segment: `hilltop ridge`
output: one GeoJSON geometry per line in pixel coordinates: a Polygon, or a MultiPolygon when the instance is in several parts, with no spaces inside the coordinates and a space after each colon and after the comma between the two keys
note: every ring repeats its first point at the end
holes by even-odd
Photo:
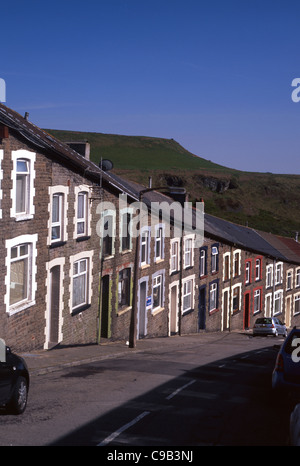
{"type": "Polygon", "coordinates": [[[91,147],[90,159],[99,165],[101,158],[111,160],[114,165],[113,171],[117,174],[131,180],[147,185],[151,176],[153,186],[172,185],[184,187],[189,194],[189,200],[193,202],[204,198],[206,212],[224,219],[264,231],[289,237],[294,237],[296,232],[300,232],[300,179],[300,175],[284,175],[268,173],[246,172],[223,166],[191,153],[173,139],[156,138],[145,136],[130,136],[92,132],[84,132],[64,130],[45,130],[58,139],[65,142],[87,140],[91,147]]]}

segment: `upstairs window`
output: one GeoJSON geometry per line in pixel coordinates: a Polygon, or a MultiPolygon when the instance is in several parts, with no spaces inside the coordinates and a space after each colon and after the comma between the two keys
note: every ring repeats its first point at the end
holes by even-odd
{"type": "Polygon", "coordinates": [[[164,234],[163,227],[161,226],[157,226],[159,227],[156,227],[155,246],[155,260],[163,259],[164,255],[164,234]]]}
{"type": "Polygon", "coordinates": [[[275,277],[275,285],[280,284],[282,283],[283,275],[283,263],[281,262],[277,263],[276,262],[275,277]]]}
{"type": "Polygon", "coordinates": [[[175,272],[179,270],[179,241],[177,240],[173,240],[171,244],[171,258],[170,271],[171,273],[175,272]]]}
{"type": "Polygon", "coordinates": [[[286,284],[286,288],[287,290],[291,290],[293,286],[293,272],[294,271],[290,270],[288,272],[287,270],[286,284]]]}
{"type": "Polygon", "coordinates": [[[34,168],[35,158],[36,154],[25,150],[19,150],[17,151],[12,151],[13,169],[12,178],[13,182],[12,197],[12,203],[11,216],[16,218],[18,220],[32,218],[34,214],[34,204],[33,202],[35,193],[34,186],[35,171],[34,168]]]}
{"type": "Polygon", "coordinates": [[[257,258],[255,262],[255,281],[259,281],[261,278],[261,259],[259,258],[257,258]]]}
{"type": "Polygon", "coordinates": [[[53,195],[52,202],[52,218],[51,237],[51,241],[54,242],[62,241],[63,239],[63,231],[64,209],[64,196],[62,193],[58,193],[53,195]]]}
{"type": "Polygon", "coordinates": [[[212,246],[211,255],[211,269],[212,273],[217,272],[218,270],[218,247],[216,246],[212,246]]]}
{"type": "Polygon", "coordinates": [[[115,224],[114,218],[114,214],[109,211],[105,211],[103,215],[103,225],[102,238],[103,256],[106,257],[113,256],[114,254],[114,222],[115,224]]]}
{"type": "Polygon", "coordinates": [[[88,196],[86,192],[81,192],[78,194],[77,203],[77,235],[80,236],[87,236],[87,202],[88,196]]]}
{"type": "Polygon", "coordinates": [[[132,249],[131,227],[131,213],[127,210],[122,210],[120,216],[121,214],[121,218],[120,239],[120,248],[121,252],[124,252],[132,249]]]}
{"type": "Polygon", "coordinates": [[[273,285],[273,266],[272,264],[268,264],[266,268],[266,287],[269,288],[273,285]]]}
{"type": "Polygon", "coordinates": [[[251,261],[246,261],[245,270],[245,283],[247,284],[251,283],[251,261]]]}
{"type": "Polygon", "coordinates": [[[230,279],[230,253],[225,253],[223,257],[223,279],[226,280],[230,279]]]}
{"type": "Polygon", "coordinates": [[[202,277],[206,275],[206,249],[202,248],[200,251],[200,277],[202,277]]]}
{"type": "Polygon", "coordinates": [[[235,251],[233,257],[233,277],[236,277],[240,275],[241,271],[241,251],[239,250],[237,251],[235,251]]]}
{"type": "Polygon", "coordinates": [[[67,241],[67,222],[68,200],[67,202],[68,194],[68,187],[62,186],[56,186],[52,187],[49,187],[50,204],[49,205],[49,215],[50,217],[49,222],[50,224],[48,240],[48,245],[53,247],[58,246],[62,243],[67,241]]]}
{"type": "Polygon", "coordinates": [[[300,287],[300,268],[297,268],[296,271],[295,286],[296,287],[300,287]]]}
{"type": "Polygon", "coordinates": [[[148,227],[147,229],[143,229],[141,233],[141,251],[140,256],[141,254],[140,261],[141,265],[145,265],[150,263],[150,230],[148,227]]]}
{"type": "Polygon", "coordinates": [[[192,267],[193,265],[193,239],[191,238],[186,238],[184,242],[184,266],[185,268],[192,267]]]}

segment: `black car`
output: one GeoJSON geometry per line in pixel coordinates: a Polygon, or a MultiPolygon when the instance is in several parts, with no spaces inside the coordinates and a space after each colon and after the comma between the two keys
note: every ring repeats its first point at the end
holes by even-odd
{"type": "Polygon", "coordinates": [[[12,352],[10,348],[6,346],[6,353],[4,359],[0,361],[0,406],[5,407],[9,413],[20,414],[24,412],[26,408],[28,396],[30,378],[28,369],[25,360],[12,352]]]}

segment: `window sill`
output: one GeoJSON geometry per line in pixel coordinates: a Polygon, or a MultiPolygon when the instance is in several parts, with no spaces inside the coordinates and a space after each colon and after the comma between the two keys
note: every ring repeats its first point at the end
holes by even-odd
{"type": "Polygon", "coordinates": [[[126,306],[128,307],[124,307],[123,309],[117,311],[117,316],[120,316],[126,313],[127,312],[132,309],[132,306],[126,306]]]}
{"type": "Polygon", "coordinates": [[[156,259],[155,260],[155,264],[159,264],[163,262],[164,262],[164,258],[158,258],[156,259]]]}
{"type": "Polygon", "coordinates": [[[125,250],[121,250],[120,253],[122,255],[124,255],[132,252],[132,249],[127,249],[125,250]]]}
{"type": "Polygon", "coordinates": [[[152,315],[154,316],[158,314],[163,311],[164,311],[165,308],[163,307],[157,307],[159,308],[152,309],[152,315]]]}
{"type": "Polygon", "coordinates": [[[68,242],[64,241],[59,241],[51,243],[49,247],[51,248],[49,249],[52,249],[58,247],[63,246],[68,242]]]}
{"type": "Polygon", "coordinates": [[[81,236],[77,236],[76,238],[76,242],[80,242],[88,240],[92,237],[91,236],[85,235],[81,236]]]}
{"type": "Polygon", "coordinates": [[[21,221],[25,221],[30,220],[34,218],[34,215],[32,214],[22,214],[20,215],[16,215],[15,217],[15,221],[17,222],[21,221]]]}
{"type": "Polygon", "coordinates": [[[104,261],[114,258],[114,255],[110,254],[112,255],[107,255],[103,256],[103,259],[104,261]]]}
{"type": "Polygon", "coordinates": [[[143,270],[149,268],[150,266],[150,264],[142,263],[144,264],[140,264],[140,268],[143,270]]]}
{"type": "Polygon", "coordinates": [[[13,315],[18,313],[36,304],[36,301],[34,300],[22,304],[13,306],[9,308],[8,314],[9,316],[13,316],[13,315]]]}
{"type": "Polygon", "coordinates": [[[186,316],[193,312],[194,310],[194,308],[189,308],[191,309],[183,310],[182,312],[182,316],[186,316]]]}
{"type": "Polygon", "coordinates": [[[72,309],[71,315],[74,316],[90,308],[91,306],[91,304],[86,304],[84,305],[79,307],[73,310],[72,309]]]}
{"type": "Polygon", "coordinates": [[[209,315],[212,315],[218,312],[219,312],[219,308],[215,308],[211,310],[209,310],[209,315]]]}

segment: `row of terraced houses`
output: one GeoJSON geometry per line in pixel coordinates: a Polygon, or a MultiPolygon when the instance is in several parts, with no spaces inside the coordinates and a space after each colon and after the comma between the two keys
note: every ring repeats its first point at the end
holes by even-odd
{"type": "Polygon", "coordinates": [[[188,206],[185,192],[173,190],[166,192],[133,183],[99,167],[89,159],[88,144],[62,143],[14,111],[1,104],[0,109],[0,335],[15,350],[49,349],[59,344],[68,345],[94,343],[110,340],[123,340],[134,346],[138,339],[202,332],[244,330],[251,329],[256,318],[262,316],[276,316],[290,327],[300,322],[300,246],[297,240],[264,233],[208,215],[203,210],[204,204],[188,209],[190,228],[186,229],[182,217],[174,216],[173,205],[188,206]],[[139,211],[138,224],[133,223],[139,211]],[[145,205],[143,221],[140,216],[145,205]]]}

